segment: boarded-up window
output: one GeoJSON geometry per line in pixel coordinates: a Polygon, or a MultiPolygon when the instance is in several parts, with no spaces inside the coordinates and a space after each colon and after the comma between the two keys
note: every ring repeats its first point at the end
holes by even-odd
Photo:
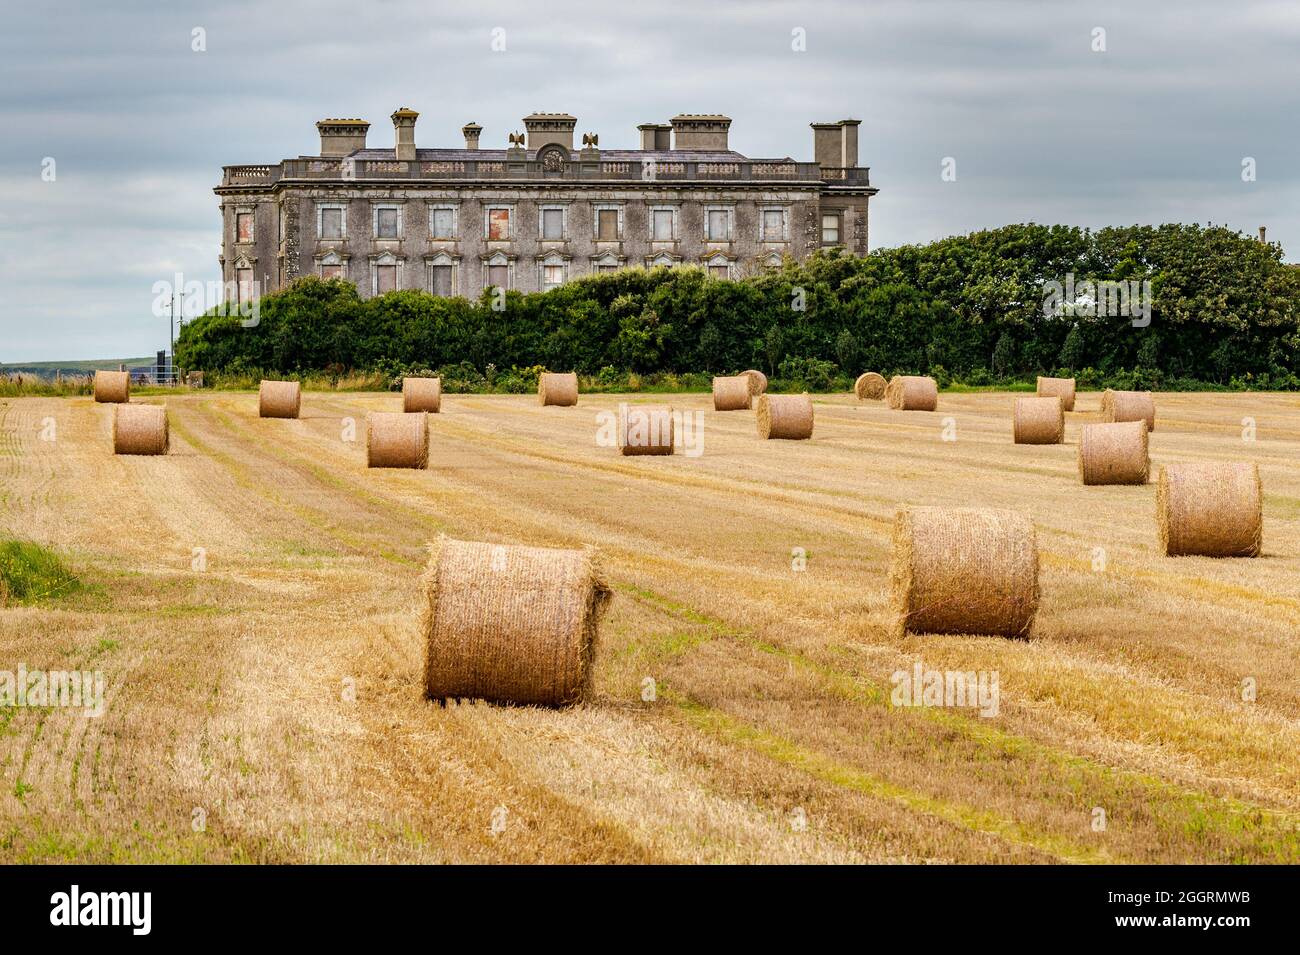
{"type": "Polygon", "coordinates": [[[321,278],[326,279],[345,278],[344,267],[340,264],[325,264],[321,266],[321,278]]]}
{"type": "Polygon", "coordinates": [[[781,210],[768,209],[763,211],[762,230],[762,239],[769,242],[784,241],[784,217],[781,210]]]}
{"type": "Polygon", "coordinates": [[[709,272],[712,277],[720,279],[725,279],[729,277],[729,266],[725,263],[720,264],[709,264],[709,272]]]}
{"type": "Polygon", "coordinates": [[[397,289],[397,265],[378,265],[376,268],[376,288],[377,294],[383,294],[397,289]]]}
{"type": "Polygon", "coordinates": [[[338,239],[343,237],[343,209],[326,208],[321,210],[321,221],[320,237],[324,239],[338,239]]]}
{"type": "Polygon", "coordinates": [[[554,288],[564,284],[564,265],[545,265],[543,268],[543,289],[549,289],[554,288]]]}
{"type": "Polygon", "coordinates": [[[510,209],[495,208],[488,210],[488,231],[487,238],[491,241],[506,241],[510,239],[510,209]]]}
{"type": "Polygon", "coordinates": [[[433,239],[454,239],[454,214],[452,209],[446,208],[440,208],[432,210],[431,221],[431,233],[433,239]]]}
{"type": "Polygon", "coordinates": [[[835,214],[823,214],[822,219],[822,245],[834,245],[840,243],[840,217],[838,213],[835,214]]]}
{"type": "Polygon", "coordinates": [[[542,237],[546,240],[556,241],[563,239],[563,209],[542,209],[542,237]]]}
{"type": "Polygon", "coordinates": [[[598,232],[598,240],[617,240],[619,236],[618,229],[618,209],[602,209],[597,212],[598,232]]]}
{"type": "Polygon", "coordinates": [[[254,241],[254,217],[252,213],[248,212],[243,212],[236,215],[236,223],[237,241],[243,243],[250,243],[254,241]]]}
{"type": "Polygon", "coordinates": [[[673,225],[674,215],[673,210],[657,209],[653,211],[653,239],[659,241],[665,241],[674,239],[674,230],[673,225]]]}
{"type": "Polygon", "coordinates": [[[728,237],[728,213],[724,210],[709,210],[706,219],[706,239],[713,241],[725,241],[728,237]]]}
{"type": "Polygon", "coordinates": [[[508,288],[509,270],[507,265],[490,265],[488,271],[488,285],[504,289],[508,288]]]}
{"type": "Polygon", "coordinates": [[[251,302],[256,296],[254,274],[252,269],[246,268],[238,268],[236,272],[238,302],[242,303],[251,302]]]}
{"type": "Polygon", "coordinates": [[[599,265],[596,270],[601,273],[609,273],[616,272],[620,268],[616,265],[599,265]]]}
{"type": "Polygon", "coordinates": [[[435,265],[430,267],[430,290],[435,296],[448,297],[452,296],[452,267],[448,265],[435,265]]]}
{"type": "Polygon", "coordinates": [[[398,220],[398,210],[393,208],[382,208],[377,210],[376,221],[376,237],[386,239],[395,239],[399,237],[398,220]]]}

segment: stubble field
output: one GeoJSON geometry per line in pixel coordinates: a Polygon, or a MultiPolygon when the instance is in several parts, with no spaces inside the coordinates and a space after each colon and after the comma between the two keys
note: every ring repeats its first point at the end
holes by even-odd
{"type": "Polygon", "coordinates": [[[708,395],[671,396],[673,407],[704,412],[703,455],[629,459],[596,444],[596,412],[662,397],[582,395],[577,408],[539,408],[534,397],[448,395],[431,425],[428,471],[369,471],[365,465],[364,412],[401,409],[399,395],[307,393],[301,420],[259,420],[256,394],[200,393],[133,399],[168,405],[173,447],[166,458],[112,456],[109,407],[84,399],[0,399],[0,534],[50,546],[83,578],[83,591],[59,600],[0,609],[0,669],[102,670],[108,685],[103,717],[64,708],[17,707],[0,712],[0,861],[343,862],[1300,862],[1300,398],[1272,394],[1158,395],[1151,463],[1256,460],[1264,488],[1264,555],[1258,559],[1163,558],[1157,554],[1153,487],[1081,487],[1074,468],[1079,426],[1096,418],[1099,394],[1081,394],[1063,446],[1013,446],[1009,394],[941,395],[937,413],[906,412],[819,395],[811,442],[758,441],[752,412],[713,413],[708,395]],[[598,547],[615,596],[604,622],[591,703],[561,711],[424,701],[416,613],[426,543],[440,534],[511,543],[598,547]],[[1034,516],[1041,555],[1041,605],[1032,639],[892,634],[888,580],[893,514],[902,503],[1017,508],[1034,516]],[[1001,700],[994,718],[963,708],[891,706],[891,673],[924,668],[997,673],[1001,700]],[[342,441],[344,418],[356,419],[357,441],[342,441]],[[791,569],[794,548],[805,550],[806,570],[791,569]],[[1242,440],[1245,417],[1255,419],[1256,440],[1242,440]]]}

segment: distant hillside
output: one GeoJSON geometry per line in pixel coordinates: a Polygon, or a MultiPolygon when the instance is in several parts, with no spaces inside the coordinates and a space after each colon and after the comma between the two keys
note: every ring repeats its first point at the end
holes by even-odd
{"type": "Polygon", "coordinates": [[[57,361],[14,363],[0,363],[0,374],[9,373],[24,373],[33,374],[43,377],[51,377],[60,372],[66,375],[83,375],[98,370],[116,370],[120,364],[129,368],[154,365],[156,360],[153,356],[140,358],[109,359],[78,361],[57,361]]]}

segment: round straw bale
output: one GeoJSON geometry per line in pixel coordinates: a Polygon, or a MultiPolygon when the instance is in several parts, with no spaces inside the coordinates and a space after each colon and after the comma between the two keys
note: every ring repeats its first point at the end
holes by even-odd
{"type": "Polygon", "coordinates": [[[761,439],[807,439],[812,436],[814,421],[813,404],[808,394],[794,395],[764,395],[759,396],[756,411],[758,434],[761,439]]]}
{"type": "Polygon", "coordinates": [[[895,376],[889,383],[886,389],[886,401],[889,407],[898,410],[936,411],[938,394],[937,383],[933,378],[925,376],[895,376]]]}
{"type": "Polygon", "coordinates": [[[367,415],[367,466],[371,468],[404,468],[425,469],[428,463],[428,418],[425,412],[393,413],[375,412],[367,415]]]}
{"type": "Polygon", "coordinates": [[[576,405],[578,396],[578,381],[576,373],[554,373],[542,372],[539,377],[538,391],[540,404],[544,406],[551,405],[568,407],[576,405]]]}
{"type": "Polygon", "coordinates": [[[409,413],[418,412],[439,413],[441,400],[441,377],[404,377],[402,381],[403,411],[409,413]]]}
{"type": "Polygon", "coordinates": [[[422,581],[425,601],[420,623],[426,645],[425,694],[431,699],[470,698],[515,704],[562,705],[581,701],[589,692],[600,617],[611,597],[590,552],[459,541],[443,537],[431,547],[430,563],[422,581]]]}
{"type": "Polygon", "coordinates": [[[130,372],[96,371],[94,378],[94,401],[101,403],[124,403],[129,401],[130,379],[130,372]]]}
{"type": "Polygon", "coordinates": [[[875,372],[867,372],[857,378],[854,387],[855,396],[860,400],[880,400],[885,397],[887,385],[886,379],[881,375],[875,372]]]}
{"type": "Polygon", "coordinates": [[[713,378],[712,382],[714,406],[716,411],[748,410],[751,406],[752,393],[750,389],[751,380],[749,376],[743,374],[735,377],[718,376],[713,378]]]}
{"type": "Polygon", "coordinates": [[[162,455],[167,453],[169,448],[169,429],[166,409],[162,406],[141,404],[118,404],[114,409],[112,433],[114,453],[126,455],[162,455]]]}
{"type": "Polygon", "coordinates": [[[765,393],[768,386],[768,380],[766,375],[760,371],[752,369],[740,373],[750,378],[750,385],[751,395],[759,395],[765,393]]]}
{"type": "Polygon", "coordinates": [[[1119,391],[1108,389],[1103,393],[1101,404],[1101,419],[1106,422],[1121,422],[1145,420],[1149,431],[1154,431],[1155,415],[1154,401],[1151,392],[1119,391]]]}
{"type": "Polygon", "coordinates": [[[1061,399],[1055,396],[1047,397],[1026,397],[1016,397],[1013,406],[1013,439],[1015,444],[1060,444],[1064,438],[1064,415],[1061,399]]]}
{"type": "Polygon", "coordinates": [[[1115,423],[1085,424],[1082,429],[1078,449],[1078,465],[1081,482],[1086,485],[1129,484],[1146,484],[1149,477],[1148,432],[1144,421],[1115,423]]]}
{"type": "Polygon", "coordinates": [[[1007,510],[918,507],[900,509],[896,516],[893,539],[894,549],[891,580],[897,631],[1026,636],[1030,631],[1039,601],[1037,546],[1033,522],[1028,516],[1007,510]]]}
{"type": "Polygon", "coordinates": [[[1056,378],[1039,376],[1037,379],[1036,394],[1041,397],[1059,397],[1064,411],[1070,412],[1074,411],[1076,392],[1076,380],[1072,378],[1056,378]]]}
{"type": "Polygon", "coordinates": [[[642,406],[630,407],[624,406],[620,411],[618,440],[622,455],[670,455],[674,453],[674,424],[672,408],[664,406],[642,406]]]}
{"type": "Polygon", "coordinates": [[[261,380],[259,390],[259,416],[265,418],[299,418],[301,398],[301,387],[298,381],[285,381],[261,380]]]}
{"type": "Polygon", "coordinates": [[[1257,464],[1252,463],[1181,463],[1160,467],[1156,494],[1157,520],[1161,548],[1167,556],[1197,555],[1216,557],[1258,557],[1262,547],[1262,488],[1257,464]]]}

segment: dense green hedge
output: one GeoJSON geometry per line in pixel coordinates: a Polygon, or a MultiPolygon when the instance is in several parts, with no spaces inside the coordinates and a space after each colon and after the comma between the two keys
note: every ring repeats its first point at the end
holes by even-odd
{"type": "Polygon", "coordinates": [[[467,365],[479,370],[541,367],[595,374],[612,369],[637,373],[734,371],[753,366],[808,382],[838,380],[861,369],[934,374],[942,380],[978,384],[1053,371],[1074,372],[1096,383],[1116,381],[1136,387],[1169,387],[1193,382],[1295,388],[1300,344],[1300,269],[1282,264],[1280,249],[1223,228],[1180,225],[1087,230],[1027,224],[875,252],[861,259],[833,252],[735,281],[712,280],[701,268],[631,270],[580,278],[547,293],[509,293],[498,312],[487,295],[475,302],[404,290],[363,301],[350,283],[306,278],[261,300],[260,324],[250,329],[216,310],[185,325],[176,344],[180,367],[238,374],[256,370],[292,375],[324,370],[392,370],[467,365]],[[1134,328],[1129,318],[1043,317],[1045,282],[1065,282],[1067,273],[1086,280],[1151,280],[1152,303],[1150,327],[1134,328]]]}

